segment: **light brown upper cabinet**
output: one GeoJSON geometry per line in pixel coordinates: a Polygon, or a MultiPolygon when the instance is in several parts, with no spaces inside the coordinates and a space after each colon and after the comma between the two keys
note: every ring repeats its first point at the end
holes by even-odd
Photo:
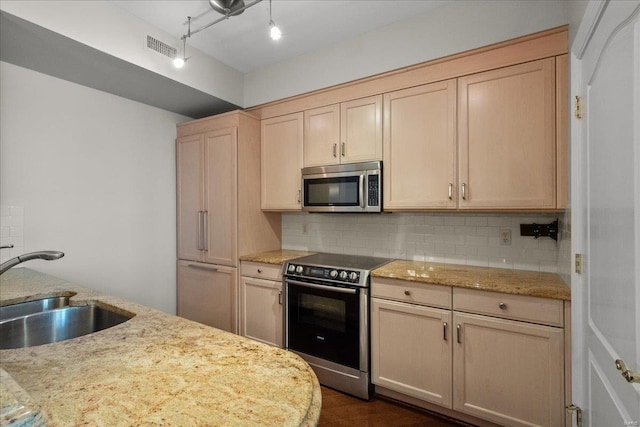
{"type": "Polygon", "coordinates": [[[444,208],[453,208],[457,207],[456,198],[456,80],[449,80],[421,86],[384,94],[383,179],[384,209],[389,210],[444,208]]]}
{"type": "Polygon", "coordinates": [[[317,166],[380,160],[382,156],[382,95],[379,95],[304,111],[304,166],[317,166]]]}
{"type": "Polygon", "coordinates": [[[201,229],[205,207],[205,192],[204,167],[205,160],[204,145],[204,134],[196,134],[182,137],[177,139],[176,153],[177,159],[177,210],[178,258],[187,260],[200,261],[204,259],[202,251],[202,233],[201,229]]]}
{"type": "Polygon", "coordinates": [[[261,120],[261,206],[263,210],[289,211],[301,209],[300,199],[301,195],[301,179],[303,136],[303,112],[261,120]]]}
{"type": "Polygon", "coordinates": [[[540,60],[458,78],[458,145],[459,167],[459,209],[556,209],[556,86],[555,57],[540,60]]]}
{"type": "Polygon", "coordinates": [[[178,255],[180,259],[232,266],[237,266],[236,236],[237,204],[236,156],[237,150],[237,128],[225,128],[206,133],[179,138],[177,145],[178,189],[178,228],[179,232],[178,255]]]}
{"type": "Polygon", "coordinates": [[[567,208],[569,201],[569,196],[568,183],[569,179],[568,138],[569,115],[568,68],[568,54],[556,56],[556,130],[557,176],[557,209],[563,209],[567,208]]]}
{"type": "MultiPolygon", "coordinates": [[[[384,211],[459,210],[464,211],[553,211],[566,208],[568,200],[568,62],[567,54],[568,26],[563,26],[450,56],[258,106],[251,111],[263,118],[263,123],[302,114],[304,138],[300,148],[301,164],[305,166],[329,165],[381,159],[379,150],[382,146],[384,211]],[[383,111],[381,129],[379,125],[381,103],[383,111]]],[[[274,210],[298,210],[299,174],[288,184],[273,177],[263,184],[263,208],[274,210]],[[290,199],[292,191],[296,197],[295,202],[264,203],[281,196],[290,199]]],[[[278,164],[283,159],[276,159],[266,164],[278,164]]]]}

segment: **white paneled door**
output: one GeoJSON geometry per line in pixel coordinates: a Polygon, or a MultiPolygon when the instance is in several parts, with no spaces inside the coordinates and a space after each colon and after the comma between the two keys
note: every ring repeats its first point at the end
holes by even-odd
{"type": "Polygon", "coordinates": [[[572,95],[582,97],[582,119],[574,117],[572,123],[572,195],[573,251],[584,256],[582,274],[574,273],[572,278],[573,340],[573,401],[583,409],[583,425],[592,427],[609,426],[640,426],[640,383],[629,383],[616,368],[616,359],[622,359],[630,370],[640,373],[640,0],[590,1],[572,47],[572,95]]]}

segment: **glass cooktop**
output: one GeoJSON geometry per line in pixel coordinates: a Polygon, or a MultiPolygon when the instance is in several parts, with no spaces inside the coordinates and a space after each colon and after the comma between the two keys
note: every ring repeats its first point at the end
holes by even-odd
{"type": "Polygon", "coordinates": [[[319,253],[291,260],[294,264],[314,265],[318,266],[331,267],[346,269],[372,270],[392,261],[392,259],[376,257],[355,255],[338,254],[328,253],[319,253]]]}

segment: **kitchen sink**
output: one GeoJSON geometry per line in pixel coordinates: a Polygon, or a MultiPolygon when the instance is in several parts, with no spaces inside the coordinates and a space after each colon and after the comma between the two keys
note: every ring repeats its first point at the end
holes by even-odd
{"type": "Polygon", "coordinates": [[[46,311],[61,308],[69,305],[69,296],[61,296],[59,297],[52,297],[31,301],[14,304],[0,307],[0,321],[12,318],[20,317],[32,314],[46,311]]]}
{"type": "Polygon", "coordinates": [[[12,349],[30,347],[71,339],[113,327],[129,320],[134,315],[124,315],[96,305],[86,305],[82,306],[71,306],[0,321],[0,349],[12,349]]]}

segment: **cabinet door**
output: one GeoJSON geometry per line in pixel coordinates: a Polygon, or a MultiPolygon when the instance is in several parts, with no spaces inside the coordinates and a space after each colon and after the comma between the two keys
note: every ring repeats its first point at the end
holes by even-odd
{"type": "Polygon", "coordinates": [[[567,209],[569,202],[569,167],[568,126],[570,122],[568,101],[569,97],[569,90],[568,86],[569,72],[568,55],[564,54],[556,57],[556,90],[555,94],[556,108],[556,159],[557,181],[556,185],[557,189],[557,209],[567,209]]]}
{"type": "Polygon", "coordinates": [[[384,94],[383,176],[384,210],[404,210],[431,208],[455,208],[456,165],[456,90],[455,79],[384,94]]]}
{"type": "Polygon", "coordinates": [[[452,390],[452,379],[451,311],[373,298],[372,302],[371,331],[372,383],[426,401],[451,408],[452,390]]]}
{"type": "Polygon", "coordinates": [[[176,146],[177,166],[177,222],[178,258],[187,260],[202,261],[203,255],[199,244],[200,228],[202,224],[198,221],[204,210],[204,135],[194,135],[178,138],[176,146]]]}
{"type": "Polygon", "coordinates": [[[458,115],[459,143],[460,196],[459,205],[461,209],[494,208],[528,209],[554,208],[556,203],[555,90],[555,58],[542,60],[463,77],[458,82],[459,111],[458,115]]]}
{"type": "Polygon", "coordinates": [[[205,164],[206,214],[207,224],[205,246],[205,262],[237,267],[237,128],[227,128],[210,132],[205,135],[205,164]]]}
{"type": "Polygon", "coordinates": [[[340,163],[346,163],[382,160],[382,95],[379,95],[343,103],[340,106],[340,135],[341,141],[340,150],[340,163]]]}
{"type": "Polygon", "coordinates": [[[340,132],[340,106],[338,104],[314,109],[304,112],[304,139],[303,154],[304,160],[303,164],[305,167],[312,166],[336,164],[340,162],[339,154],[340,132]]]}
{"type": "Polygon", "coordinates": [[[237,333],[237,268],[184,261],[178,261],[178,299],[177,314],[182,317],[227,331],[237,333]]]}
{"type": "Polygon", "coordinates": [[[282,294],[282,282],[270,281],[249,277],[241,276],[240,305],[240,335],[278,347],[283,347],[283,317],[282,294]]]}
{"type": "Polygon", "coordinates": [[[564,424],[564,404],[563,329],[481,316],[454,312],[454,326],[460,330],[454,345],[453,373],[454,377],[454,409],[504,425],[515,426],[560,426],[564,424]]]}
{"type": "Polygon", "coordinates": [[[265,210],[300,210],[301,184],[302,151],[303,139],[303,112],[262,120],[261,125],[261,208],[265,210]]]}

